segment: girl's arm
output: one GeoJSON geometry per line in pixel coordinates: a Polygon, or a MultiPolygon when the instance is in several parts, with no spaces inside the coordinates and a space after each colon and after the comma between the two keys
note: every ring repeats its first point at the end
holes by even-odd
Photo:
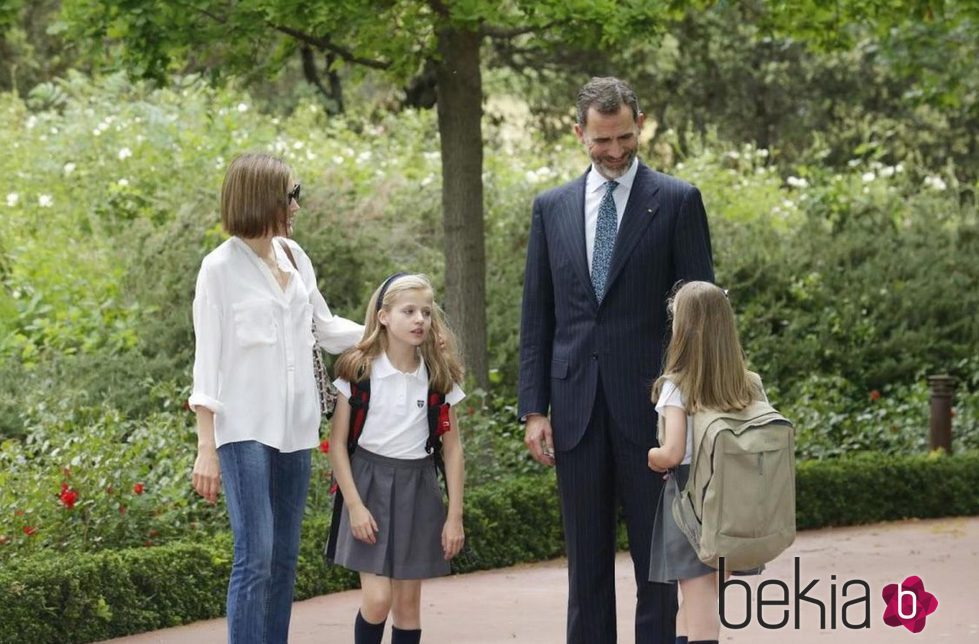
{"type": "Polygon", "coordinates": [[[349,431],[350,407],[348,400],[344,395],[339,395],[337,400],[331,426],[329,458],[334,476],[343,496],[343,501],[349,513],[351,530],[354,537],[361,541],[372,544],[376,543],[376,534],[378,527],[373,517],[362,501],[354,483],[347,445],[349,431]]]}
{"type": "Polygon", "coordinates": [[[663,445],[651,448],[648,452],[648,466],[654,471],[663,472],[680,464],[686,452],[686,434],[687,428],[685,411],[681,407],[667,406],[665,410],[665,439],[663,445]]]}
{"type": "Polygon", "coordinates": [[[453,406],[449,413],[451,430],[442,435],[443,455],[447,488],[449,499],[447,516],[442,533],[442,545],[445,559],[449,560],[459,553],[464,543],[463,513],[464,465],[463,449],[456,414],[453,406]]]}

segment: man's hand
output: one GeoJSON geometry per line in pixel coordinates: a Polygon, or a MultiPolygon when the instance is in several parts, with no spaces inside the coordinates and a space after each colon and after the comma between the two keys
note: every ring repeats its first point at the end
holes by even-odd
{"type": "Polygon", "coordinates": [[[529,415],[526,421],[525,443],[533,458],[538,462],[547,466],[553,466],[555,462],[552,435],[552,428],[548,417],[541,414],[529,415]]]}

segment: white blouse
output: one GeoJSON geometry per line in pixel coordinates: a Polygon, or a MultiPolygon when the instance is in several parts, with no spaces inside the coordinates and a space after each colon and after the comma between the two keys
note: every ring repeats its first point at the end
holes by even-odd
{"type": "Polygon", "coordinates": [[[290,279],[283,291],[267,264],[242,240],[232,236],[204,258],[197,280],[193,311],[196,341],[191,408],[206,407],[215,413],[215,439],[218,447],[231,442],[254,440],[287,453],[317,446],[319,438],[320,414],[311,351],[315,341],[327,352],[340,353],[362,339],[363,326],[332,314],[317,286],[311,260],[293,240],[274,238],[273,246],[278,266],[290,279]],[[299,269],[298,274],[280,244],[288,242],[299,269]],[[310,329],[315,316],[316,339],[310,329]]]}
{"type": "MultiPolygon", "coordinates": [[[[425,448],[429,435],[427,399],[429,378],[425,362],[420,360],[418,368],[413,373],[403,373],[393,366],[386,354],[382,352],[372,363],[370,379],[370,407],[357,445],[373,453],[392,458],[405,459],[420,459],[428,456],[425,448]]],[[[465,398],[465,393],[456,383],[446,397],[446,402],[453,407],[465,398]]],[[[338,378],[334,381],[339,393],[349,400],[352,388],[347,380],[338,378]]]]}

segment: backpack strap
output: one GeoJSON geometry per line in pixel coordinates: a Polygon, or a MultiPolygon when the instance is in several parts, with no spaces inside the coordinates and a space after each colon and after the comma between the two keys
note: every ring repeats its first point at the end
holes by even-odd
{"type": "Polygon", "coordinates": [[[445,469],[442,454],[442,435],[451,430],[451,422],[449,414],[450,406],[446,401],[446,396],[430,388],[427,395],[427,415],[429,434],[426,444],[426,452],[432,454],[437,471],[441,474],[443,482],[445,484],[445,469]]]}
{"type": "MultiPolygon", "coordinates": [[[[348,401],[350,406],[350,416],[347,442],[348,458],[356,451],[366,420],[370,399],[370,377],[350,382],[351,394],[348,401]]],[[[334,476],[331,485],[331,490],[334,494],[333,509],[328,540],[324,549],[324,554],[328,562],[334,562],[343,505],[343,496],[334,476]]]]}
{"type": "Polygon", "coordinates": [[[358,382],[350,382],[351,392],[349,403],[351,409],[347,441],[348,455],[352,455],[356,449],[365,424],[369,407],[371,389],[370,384],[370,378],[365,378],[358,382]]]}

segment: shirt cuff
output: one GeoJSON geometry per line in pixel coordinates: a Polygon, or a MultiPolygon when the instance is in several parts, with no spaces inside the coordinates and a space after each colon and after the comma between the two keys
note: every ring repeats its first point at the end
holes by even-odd
{"type": "Polygon", "coordinates": [[[189,398],[188,403],[192,411],[196,411],[197,407],[203,407],[209,409],[215,414],[220,414],[224,412],[224,407],[222,403],[216,399],[201,393],[194,393],[189,398]]]}

